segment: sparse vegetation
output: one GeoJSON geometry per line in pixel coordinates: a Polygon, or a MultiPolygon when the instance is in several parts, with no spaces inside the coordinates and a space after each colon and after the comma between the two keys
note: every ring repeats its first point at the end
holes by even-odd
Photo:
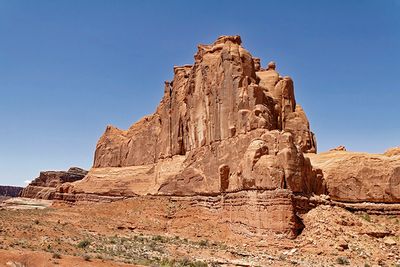
{"type": "Polygon", "coordinates": [[[201,240],[199,243],[199,244],[201,247],[205,247],[208,246],[209,242],[208,244],[208,240],[201,240]]]}
{"type": "Polygon", "coordinates": [[[59,253],[55,252],[54,254],[53,252],[52,258],[55,259],[61,259],[61,255],[59,253]]]}
{"type": "Polygon", "coordinates": [[[349,265],[350,263],[348,259],[346,258],[348,257],[339,257],[336,259],[336,263],[340,265],[349,265]]]}
{"type": "Polygon", "coordinates": [[[163,261],[165,262],[160,264],[165,264],[160,266],[183,267],[207,267],[208,265],[207,263],[200,261],[191,261],[191,260],[187,258],[182,258],[184,259],[176,260],[165,260],[163,261]]]}
{"type": "Polygon", "coordinates": [[[162,243],[166,242],[165,238],[159,235],[157,235],[153,237],[152,240],[158,242],[162,242],[162,243]]]}
{"type": "MultiPolygon", "coordinates": [[[[370,217],[365,213],[361,213],[345,216],[339,212],[340,219],[352,223],[348,216],[354,219],[354,224],[340,225],[333,225],[341,229],[345,228],[356,235],[354,240],[349,239],[350,247],[346,252],[340,252],[333,245],[331,250],[322,253],[312,259],[305,257],[314,252],[309,252],[304,255],[296,254],[288,256],[282,253],[254,251],[251,245],[240,247],[236,243],[227,245],[227,240],[213,237],[205,234],[201,237],[182,231],[173,231],[162,235],[160,229],[151,224],[152,228],[141,230],[139,222],[136,231],[113,231],[121,223],[120,218],[110,219],[109,227],[95,227],[105,220],[105,215],[98,216],[98,213],[85,213],[89,218],[73,218],[65,224],[58,223],[59,213],[64,212],[61,208],[57,213],[47,215],[48,210],[34,211],[0,211],[0,215],[7,214],[0,219],[1,241],[0,248],[10,250],[19,250],[25,247],[29,250],[44,251],[48,252],[54,265],[58,263],[62,265],[73,255],[82,261],[87,260],[94,261],[100,259],[107,265],[107,261],[149,266],[174,267],[189,267],[220,266],[220,255],[234,255],[239,263],[254,262],[254,265],[266,266],[268,262],[276,265],[283,264],[311,266],[317,265],[317,260],[323,259],[329,261],[336,266],[361,266],[368,267],[373,265],[369,261],[385,254],[377,250],[379,244],[383,242],[373,243],[364,250],[365,243],[375,239],[368,235],[357,235],[358,231],[367,223],[359,223],[370,217]],[[41,238],[31,238],[31,233],[35,230],[40,233],[41,238]],[[37,227],[33,222],[40,221],[37,227]],[[14,232],[18,232],[18,237],[14,236],[14,232]],[[19,221],[19,224],[9,223],[19,221]],[[153,228],[156,234],[151,234],[153,228]],[[361,256],[352,258],[356,254],[361,256]],[[175,253],[179,248],[179,254],[175,253]]],[[[381,223],[387,225],[396,235],[392,237],[396,242],[400,242],[397,234],[399,229],[396,223],[400,218],[396,216],[387,216],[371,215],[370,221],[374,222],[368,225],[373,230],[378,229],[381,223]]],[[[315,232],[306,232],[306,237],[315,240],[315,232]]],[[[396,246],[385,246],[386,249],[394,249],[396,246]]],[[[157,223],[162,220],[157,216],[154,221],[157,223]]],[[[130,217],[131,223],[135,224],[134,217],[130,217]]],[[[334,227],[332,231],[336,234],[338,230],[334,227]]],[[[324,223],[328,223],[328,219],[324,219],[324,223]]],[[[390,262],[394,267],[396,262],[390,262]]],[[[345,237],[350,238],[346,232],[345,237]]],[[[329,214],[328,210],[324,211],[329,214]]]]}
{"type": "Polygon", "coordinates": [[[79,248],[85,248],[89,246],[90,245],[90,241],[88,240],[83,240],[79,242],[77,246],[79,248]]]}
{"type": "Polygon", "coordinates": [[[286,255],[282,254],[280,255],[279,256],[279,260],[284,261],[286,260],[286,255]]]}
{"type": "Polygon", "coordinates": [[[91,257],[89,255],[85,254],[81,257],[86,261],[90,261],[91,257]]]}
{"type": "Polygon", "coordinates": [[[371,222],[371,219],[369,214],[368,213],[364,213],[361,215],[361,219],[362,218],[368,222],[371,222]]]}

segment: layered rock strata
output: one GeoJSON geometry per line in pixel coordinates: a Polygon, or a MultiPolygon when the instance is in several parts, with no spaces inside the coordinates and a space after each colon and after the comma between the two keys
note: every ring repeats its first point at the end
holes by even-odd
{"type": "Polygon", "coordinates": [[[109,125],[97,144],[93,168],[85,179],[72,185],[65,184],[60,190],[66,192],[124,196],[150,194],[173,195],[213,195],[244,190],[265,190],[288,189],[295,193],[308,194],[325,192],[324,182],[318,172],[312,168],[309,160],[303,157],[303,152],[316,152],[315,139],[303,110],[295,101],[293,82],[290,77],[281,77],[276,70],[276,65],[271,61],[265,69],[260,67],[260,60],[254,57],[241,46],[240,36],[223,36],[211,45],[199,45],[194,64],[174,68],[174,80],[165,83],[164,97],[153,115],[148,116],[133,125],[125,132],[109,125]]]}
{"type": "Polygon", "coordinates": [[[240,36],[222,36],[211,45],[199,45],[193,64],[174,68],[174,80],[165,82],[164,95],[154,114],[145,117],[124,131],[109,125],[96,146],[93,167],[82,180],[83,175],[76,181],[65,179],[60,182],[47,182],[47,178],[36,180],[24,190],[23,195],[33,197],[57,199],[67,201],[113,201],[129,197],[150,198],[170,198],[216,211],[241,233],[250,234],[263,234],[273,231],[295,236],[303,227],[296,214],[306,212],[317,205],[324,204],[342,206],[352,210],[397,214],[399,210],[400,148],[391,149],[381,155],[347,152],[345,146],[340,146],[326,153],[316,154],[316,141],[304,111],[295,99],[293,79],[280,75],[273,61],[262,69],[260,59],[253,56],[242,47],[240,36]]]}
{"type": "Polygon", "coordinates": [[[165,82],[164,95],[154,114],[143,118],[126,130],[121,130],[109,125],[97,144],[93,167],[84,179],[71,183],[64,183],[58,186],[52,198],[70,201],[82,200],[97,201],[106,201],[130,197],[154,196],[179,198],[182,202],[189,199],[210,209],[216,208],[221,214],[229,214],[230,223],[246,228],[249,233],[281,232],[294,236],[302,227],[297,217],[293,199],[294,195],[310,196],[314,194],[325,193],[325,185],[320,172],[312,167],[309,159],[303,156],[303,152],[316,152],[316,142],[303,109],[295,101],[293,80],[289,76],[282,77],[276,70],[276,63],[270,62],[266,68],[261,68],[260,59],[254,57],[242,47],[240,36],[223,36],[211,45],[199,45],[194,64],[174,68],[174,80],[165,82]]]}
{"type": "Polygon", "coordinates": [[[83,179],[87,173],[87,171],[80,168],[75,167],[71,167],[68,171],[48,171],[40,172],[39,177],[35,178],[29,185],[22,190],[20,196],[28,198],[49,199],[53,199],[57,188],[64,183],[69,183],[77,181],[83,179]]]}
{"type": "Polygon", "coordinates": [[[322,170],[324,178],[326,182],[330,198],[335,201],[354,203],[370,202],[371,203],[388,203],[386,204],[400,203],[400,154],[397,149],[391,149],[383,154],[373,154],[356,152],[340,151],[333,151],[317,154],[308,154],[307,156],[311,161],[313,166],[322,170]]]}
{"type": "Polygon", "coordinates": [[[245,134],[257,129],[286,131],[292,134],[294,143],[298,146],[300,152],[316,152],[316,146],[315,139],[309,128],[309,123],[303,110],[296,102],[294,95],[294,87],[292,79],[288,76],[282,77],[276,72],[274,63],[270,63],[266,69],[260,68],[260,60],[251,56],[251,54],[241,46],[241,40],[239,36],[222,36],[212,45],[199,45],[194,64],[174,68],[174,80],[165,82],[164,96],[155,113],[142,119],[125,131],[109,126],[97,144],[94,162],[94,167],[121,167],[151,164],[176,155],[184,155],[203,147],[208,147],[215,143],[245,134]]]}

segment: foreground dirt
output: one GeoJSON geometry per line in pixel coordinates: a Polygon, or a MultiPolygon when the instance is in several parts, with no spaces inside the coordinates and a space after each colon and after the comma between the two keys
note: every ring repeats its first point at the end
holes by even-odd
{"type": "Polygon", "coordinates": [[[47,252],[20,250],[0,250],[0,266],[20,267],[27,266],[38,266],[45,267],[49,266],[76,267],[82,266],[111,267],[134,266],[140,266],[138,265],[132,265],[97,259],[92,259],[73,256],[65,255],[59,257],[54,254],[47,252]]]}
{"type": "Polygon", "coordinates": [[[400,266],[400,218],[395,216],[370,216],[366,214],[354,214],[338,207],[320,206],[302,216],[305,228],[300,236],[293,240],[285,238],[283,234],[273,234],[259,237],[256,233],[240,234],[236,232],[237,226],[233,227],[213,209],[191,206],[186,203],[164,198],[147,198],[143,197],[110,203],[82,203],[69,206],[62,203],[55,203],[52,207],[44,209],[20,210],[0,209],[0,266],[208,266],[338,266],[342,265],[359,266],[400,266]]]}

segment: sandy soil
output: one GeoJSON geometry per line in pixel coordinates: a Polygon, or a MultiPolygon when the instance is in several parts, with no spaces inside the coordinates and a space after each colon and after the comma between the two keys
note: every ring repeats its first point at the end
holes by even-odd
{"type": "Polygon", "coordinates": [[[0,266],[19,267],[26,266],[26,267],[30,266],[51,267],[49,266],[72,267],[78,267],[83,266],[92,267],[96,266],[100,267],[141,266],[139,265],[132,265],[97,259],[85,259],[81,257],[71,256],[65,255],[53,256],[57,254],[46,252],[31,251],[23,250],[0,250],[0,266]]]}

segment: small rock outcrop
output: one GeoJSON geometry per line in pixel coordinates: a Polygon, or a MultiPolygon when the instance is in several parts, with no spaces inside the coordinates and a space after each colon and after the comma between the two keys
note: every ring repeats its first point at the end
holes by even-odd
{"type": "Polygon", "coordinates": [[[48,171],[40,172],[39,177],[35,178],[29,185],[22,190],[20,196],[28,198],[49,199],[53,199],[56,188],[60,186],[65,183],[69,183],[77,181],[83,179],[87,173],[87,171],[83,169],[76,167],[72,167],[66,171],[48,171]]]}
{"type": "Polygon", "coordinates": [[[400,147],[393,147],[395,148],[390,148],[384,152],[384,156],[385,155],[389,157],[396,156],[400,156],[400,147]]]}
{"type": "Polygon", "coordinates": [[[337,147],[329,150],[330,151],[347,151],[346,147],[342,145],[341,145],[337,147]]]}
{"type": "Polygon", "coordinates": [[[308,154],[307,156],[311,161],[313,166],[322,170],[329,194],[332,200],[344,202],[361,203],[361,202],[382,203],[400,203],[400,154],[396,154],[397,149],[392,149],[382,154],[373,154],[356,152],[340,151],[333,151],[317,154],[308,154]]]}

